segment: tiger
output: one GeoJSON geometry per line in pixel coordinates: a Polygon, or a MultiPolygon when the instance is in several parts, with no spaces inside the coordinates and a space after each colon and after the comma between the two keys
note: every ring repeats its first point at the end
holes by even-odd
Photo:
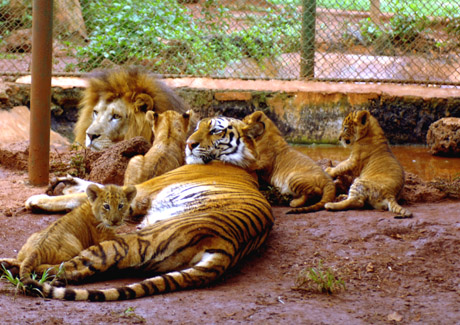
{"type": "Polygon", "coordinates": [[[51,224],[43,230],[35,233],[30,236],[19,252],[16,259],[1,259],[0,263],[15,276],[19,273],[19,277],[22,282],[31,276],[31,272],[43,273],[53,265],[66,261],[78,255],[82,250],[106,240],[112,240],[116,238],[116,229],[124,223],[130,211],[130,205],[136,194],[136,189],[133,185],[123,188],[113,185],[108,185],[101,187],[91,183],[86,189],[87,201],[79,207],[51,224]]]}
{"type": "Polygon", "coordinates": [[[260,176],[267,182],[278,189],[280,193],[294,196],[289,205],[293,208],[286,212],[287,214],[312,212],[320,210],[324,208],[325,203],[334,201],[336,193],[335,185],[331,177],[318,165],[309,157],[293,148],[285,141],[276,125],[261,111],[257,111],[242,119],[245,123],[260,130],[255,142],[258,153],[257,169],[260,176]],[[310,206],[302,207],[310,198],[322,197],[320,201],[310,206]]]}
{"type": "Polygon", "coordinates": [[[154,137],[153,145],[145,155],[138,155],[131,158],[124,175],[124,185],[138,184],[185,164],[185,144],[191,119],[193,114],[192,109],[182,114],[172,110],[168,110],[160,114],[152,111],[147,112],[145,118],[151,124],[154,137]]]}
{"type": "Polygon", "coordinates": [[[400,217],[411,217],[413,213],[397,204],[397,198],[404,186],[405,178],[403,168],[393,154],[384,133],[377,120],[366,110],[350,112],[343,121],[339,141],[345,146],[351,146],[351,152],[348,159],[340,163],[335,167],[327,167],[326,172],[333,178],[348,173],[352,173],[354,180],[349,190],[347,199],[339,202],[330,202],[325,205],[326,210],[340,210],[361,208],[367,203],[376,209],[386,209],[400,217]]]}
{"type": "MultiPolygon", "coordinates": [[[[41,284],[33,279],[27,280],[26,287],[39,290],[44,297],[56,299],[100,301],[122,300],[186,289],[202,287],[218,280],[222,275],[265,242],[274,223],[271,206],[260,192],[257,176],[244,166],[249,166],[255,158],[247,147],[254,148],[254,141],[250,134],[240,130],[245,124],[240,121],[238,127],[227,124],[227,129],[216,128],[218,118],[199,122],[196,129],[186,142],[186,158],[187,164],[135,186],[137,194],[131,205],[131,216],[144,215],[144,227],[133,232],[118,235],[116,239],[102,242],[83,251],[77,256],[63,263],[59,274],[50,274],[70,282],[80,282],[96,274],[100,275],[109,270],[129,270],[155,274],[143,281],[115,288],[93,289],[61,288],[48,283],[41,284]]],[[[42,208],[66,208],[66,197],[40,195],[28,200],[29,207],[42,208]]],[[[70,206],[76,203],[81,194],[75,193],[70,199],[70,206]]]]}

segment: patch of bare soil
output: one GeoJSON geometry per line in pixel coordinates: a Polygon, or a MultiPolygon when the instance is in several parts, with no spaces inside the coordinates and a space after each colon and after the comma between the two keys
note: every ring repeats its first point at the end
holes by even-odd
{"type": "MultiPolygon", "coordinates": [[[[411,219],[394,219],[391,213],[372,210],[333,212],[322,211],[310,214],[286,215],[287,207],[277,206],[273,208],[276,222],[266,245],[210,287],[172,293],[128,301],[99,303],[54,301],[20,294],[6,281],[0,281],[0,304],[2,308],[1,323],[62,324],[84,323],[91,324],[181,323],[188,324],[204,323],[310,324],[458,324],[460,315],[460,201],[444,200],[437,202],[419,202],[408,205],[415,217],[411,219]],[[318,293],[296,287],[296,280],[304,269],[318,266],[320,261],[344,281],[346,289],[331,295],[318,293]]],[[[58,218],[56,214],[33,214],[23,209],[23,203],[30,195],[44,193],[47,187],[33,187],[28,185],[26,171],[9,169],[3,161],[0,172],[0,257],[14,257],[29,236],[58,218]]],[[[128,283],[139,279],[115,278],[84,285],[88,287],[106,287],[128,283]]],[[[425,201],[431,196],[422,196],[425,201]]]]}

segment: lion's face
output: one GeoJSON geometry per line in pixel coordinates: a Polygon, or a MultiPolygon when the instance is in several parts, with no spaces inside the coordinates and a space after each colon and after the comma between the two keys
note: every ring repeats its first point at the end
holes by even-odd
{"type": "Polygon", "coordinates": [[[185,113],[187,106],[179,96],[170,88],[146,72],[134,67],[132,68],[124,68],[102,71],[88,79],[88,86],[85,90],[84,95],[80,104],[81,108],[78,120],[75,126],[75,143],[81,146],[85,146],[93,150],[103,150],[120,141],[130,139],[137,136],[141,136],[151,143],[153,138],[152,129],[146,118],[146,112],[153,111],[160,113],[169,110],[185,113]]]}
{"type": "Polygon", "coordinates": [[[124,139],[128,131],[130,123],[128,114],[129,110],[126,106],[127,106],[123,99],[118,99],[110,103],[108,103],[102,98],[94,108],[92,116],[92,122],[86,131],[86,136],[85,143],[86,147],[95,150],[100,150],[108,148],[113,144],[124,139]]]}

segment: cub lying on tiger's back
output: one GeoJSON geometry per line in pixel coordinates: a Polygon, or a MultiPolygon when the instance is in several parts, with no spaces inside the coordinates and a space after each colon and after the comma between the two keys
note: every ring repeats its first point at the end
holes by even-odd
{"type": "Polygon", "coordinates": [[[130,211],[130,204],[136,194],[136,189],[133,185],[123,188],[113,185],[107,185],[100,189],[97,185],[91,184],[86,191],[88,201],[76,209],[58,219],[46,228],[31,235],[19,252],[16,259],[1,259],[0,263],[14,274],[18,273],[21,280],[28,278],[33,271],[40,275],[49,268],[64,261],[68,260],[79,254],[84,249],[104,241],[116,238],[115,229],[123,224],[130,211]]]}
{"type": "Polygon", "coordinates": [[[151,125],[154,138],[152,146],[145,155],[137,155],[130,159],[124,177],[124,185],[131,185],[139,184],[149,179],[164,173],[185,164],[185,143],[187,136],[191,119],[193,118],[193,111],[189,110],[185,113],[179,113],[170,109],[160,114],[152,111],[147,112],[145,118],[151,125]]]}
{"type": "Polygon", "coordinates": [[[256,149],[258,153],[257,165],[257,169],[262,177],[269,183],[274,186],[283,194],[292,194],[294,198],[289,205],[295,209],[288,210],[287,214],[298,213],[303,213],[317,211],[324,208],[324,205],[328,202],[334,201],[336,192],[332,178],[318,165],[308,156],[290,147],[284,139],[275,124],[261,111],[256,111],[242,120],[252,128],[259,128],[259,134],[255,137],[256,149]],[[302,207],[311,197],[321,197],[320,201],[312,205],[306,207],[302,207]]]}
{"type": "Polygon", "coordinates": [[[346,146],[351,146],[351,153],[348,159],[340,163],[334,168],[329,167],[325,170],[334,178],[340,175],[351,172],[354,179],[348,193],[348,199],[335,203],[327,203],[325,207],[329,210],[340,210],[362,208],[367,202],[376,209],[385,209],[404,217],[411,217],[412,213],[398,204],[396,200],[404,185],[404,170],[391,151],[387,140],[378,122],[367,110],[362,111],[354,111],[347,115],[343,122],[339,140],[346,146]]]}

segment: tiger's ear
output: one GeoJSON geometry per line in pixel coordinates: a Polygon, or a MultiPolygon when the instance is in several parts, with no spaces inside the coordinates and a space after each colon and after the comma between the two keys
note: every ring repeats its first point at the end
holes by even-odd
{"type": "Polygon", "coordinates": [[[364,125],[369,121],[369,117],[370,115],[369,111],[365,110],[364,110],[362,111],[361,111],[357,114],[356,121],[361,124],[364,125]]]}
{"type": "Polygon", "coordinates": [[[252,123],[244,127],[243,130],[244,135],[250,138],[255,139],[256,139],[264,134],[265,130],[265,124],[262,122],[252,122],[252,123]]]}
{"type": "Polygon", "coordinates": [[[150,95],[143,93],[136,95],[134,102],[134,106],[136,111],[145,112],[150,111],[154,109],[154,101],[153,99],[150,95]]]}
{"type": "Polygon", "coordinates": [[[131,202],[135,197],[137,193],[137,191],[136,187],[132,185],[127,185],[123,190],[127,198],[128,202],[131,202]]]}
{"type": "Polygon", "coordinates": [[[86,193],[90,202],[92,203],[96,200],[99,195],[101,191],[101,189],[95,184],[91,184],[87,187],[86,192],[86,193]]]}

